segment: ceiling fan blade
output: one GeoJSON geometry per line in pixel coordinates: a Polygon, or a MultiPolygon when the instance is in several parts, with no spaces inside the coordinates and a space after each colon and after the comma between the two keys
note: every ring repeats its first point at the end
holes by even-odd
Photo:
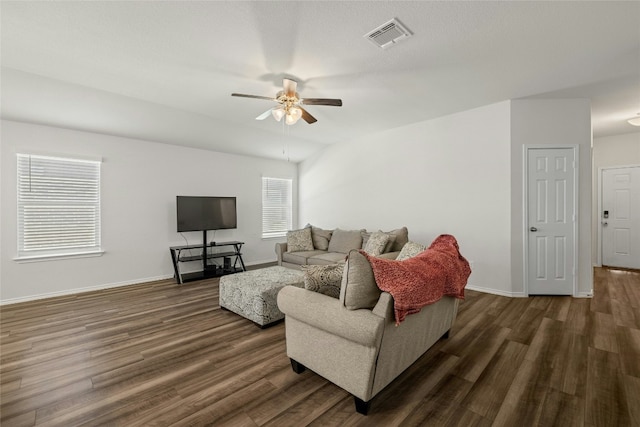
{"type": "Polygon", "coordinates": [[[263,120],[272,115],[272,108],[271,108],[268,110],[256,117],[256,120],[263,120]]]}
{"type": "Polygon", "coordinates": [[[299,106],[298,107],[302,112],[302,119],[306,121],[308,124],[312,124],[318,121],[317,120],[317,119],[310,114],[303,108],[299,106]]]}
{"type": "Polygon", "coordinates": [[[253,95],[242,94],[236,93],[232,93],[231,96],[239,97],[252,98],[257,99],[261,99],[273,101],[277,101],[278,100],[272,97],[261,96],[253,95]]]}
{"type": "Polygon", "coordinates": [[[333,99],[313,98],[306,98],[299,101],[305,105],[317,105],[338,106],[342,106],[342,100],[340,99],[333,99]]]}
{"type": "Polygon", "coordinates": [[[297,86],[297,82],[293,80],[287,79],[283,79],[283,89],[287,97],[294,97],[296,93],[297,86]]]}

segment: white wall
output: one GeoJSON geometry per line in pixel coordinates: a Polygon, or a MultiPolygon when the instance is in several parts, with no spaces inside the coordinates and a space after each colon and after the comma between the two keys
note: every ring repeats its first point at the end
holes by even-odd
{"type": "Polygon", "coordinates": [[[404,225],[408,226],[410,239],[427,244],[440,233],[451,233],[459,240],[462,254],[473,263],[468,288],[511,296],[525,296],[523,254],[523,147],[527,145],[579,145],[579,232],[578,287],[576,295],[585,296],[592,291],[592,275],[590,259],[591,233],[591,137],[590,104],[588,100],[568,100],[520,100],[503,102],[400,128],[332,146],[314,157],[301,163],[299,169],[300,209],[300,224],[308,222],[323,227],[360,228],[389,230],[404,225]]]}
{"type": "Polygon", "coordinates": [[[640,132],[626,134],[606,137],[594,138],[593,143],[593,160],[594,172],[603,167],[626,166],[640,164],[640,132]]]}
{"type": "MultiPolygon", "coordinates": [[[[245,263],[252,264],[275,260],[274,240],[261,240],[261,179],[262,175],[297,178],[297,164],[240,156],[137,140],[8,121],[1,121],[1,212],[0,225],[1,245],[0,300],[4,303],[83,290],[140,282],[173,276],[168,246],[185,244],[183,237],[176,232],[175,195],[207,195],[236,196],[238,205],[238,228],[234,230],[219,230],[214,240],[240,240],[246,243],[243,249],[245,263]],[[102,244],[105,254],[101,257],[22,263],[12,260],[16,255],[16,153],[23,151],[75,156],[102,157],[102,244]]],[[[183,233],[191,245],[202,241],[202,233],[183,233]]]]}
{"type": "Polygon", "coordinates": [[[592,196],[592,232],[594,237],[592,244],[592,261],[594,265],[600,265],[598,258],[598,249],[599,241],[597,238],[600,225],[600,216],[598,210],[598,203],[599,191],[598,186],[601,168],[640,165],[640,132],[626,134],[606,137],[594,138],[593,143],[592,196]]]}
{"type": "Polygon", "coordinates": [[[299,224],[311,223],[326,228],[388,230],[407,225],[410,239],[427,244],[442,232],[452,234],[458,239],[462,254],[473,263],[469,287],[507,295],[511,295],[510,239],[510,102],[502,102],[480,108],[400,128],[334,145],[300,164],[299,171],[300,207],[299,224]]]}
{"type": "Polygon", "coordinates": [[[523,241],[527,226],[523,222],[523,148],[528,145],[579,146],[578,228],[579,252],[577,275],[578,280],[576,297],[591,295],[593,279],[591,256],[591,126],[590,100],[585,99],[534,99],[532,100],[514,100],[511,104],[511,142],[512,146],[511,165],[511,183],[512,265],[512,280],[514,292],[524,292],[523,241]]]}

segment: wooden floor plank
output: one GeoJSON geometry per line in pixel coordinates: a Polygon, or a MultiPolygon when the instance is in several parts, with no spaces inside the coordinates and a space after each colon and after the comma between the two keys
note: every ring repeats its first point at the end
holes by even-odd
{"type": "Polygon", "coordinates": [[[316,375],[310,375],[302,376],[295,374],[287,365],[281,371],[287,371],[289,378],[289,382],[280,387],[269,381],[274,387],[275,392],[269,399],[264,401],[259,404],[244,408],[244,410],[251,419],[258,425],[263,425],[275,418],[284,412],[288,412],[288,409],[299,402],[305,400],[311,395],[323,387],[326,383],[322,378],[316,375]]]}
{"type": "Polygon", "coordinates": [[[625,390],[627,407],[629,408],[629,415],[630,425],[635,426],[640,426],[640,404],[637,403],[640,402],[640,378],[635,376],[625,375],[623,379],[625,390]]]}
{"type": "Polygon", "coordinates": [[[613,317],[616,325],[623,326],[631,328],[640,329],[640,309],[635,309],[626,301],[613,300],[611,304],[613,317]]]}
{"type": "Polygon", "coordinates": [[[511,334],[512,330],[498,325],[493,324],[484,329],[481,333],[475,336],[475,338],[464,351],[460,355],[460,359],[456,365],[452,372],[459,377],[472,382],[475,382],[485,370],[488,364],[492,361],[496,354],[503,345],[508,336],[511,334]]]}
{"type": "Polygon", "coordinates": [[[462,401],[472,388],[473,383],[453,375],[447,375],[424,397],[420,405],[413,410],[402,422],[402,426],[437,426],[446,425],[451,418],[462,409],[460,405],[462,401]]]}
{"type": "Polygon", "coordinates": [[[564,322],[567,320],[568,314],[572,299],[571,297],[555,296],[557,297],[550,297],[551,301],[546,310],[545,317],[564,322]]]}
{"type": "MultiPolygon", "coordinates": [[[[286,425],[299,426],[304,426],[312,424],[316,419],[327,412],[336,405],[353,403],[349,398],[348,393],[334,385],[325,381],[323,385],[312,393],[306,399],[295,401],[292,405],[287,407],[285,411],[281,412],[275,417],[259,425],[267,427],[278,427],[286,425]]],[[[307,372],[302,375],[313,376],[312,372],[307,372]]]]}
{"type": "Polygon", "coordinates": [[[619,360],[622,373],[640,378],[640,330],[619,326],[614,329],[616,330],[617,342],[620,343],[619,348],[619,360]]]}
{"type": "Polygon", "coordinates": [[[519,342],[528,345],[533,338],[543,318],[545,313],[544,309],[535,308],[532,303],[532,305],[526,308],[519,319],[511,329],[511,332],[508,337],[509,340],[519,342]]]}
{"type": "Polygon", "coordinates": [[[618,355],[613,353],[589,347],[588,352],[587,390],[585,403],[586,409],[585,422],[594,426],[614,425],[619,426],[630,426],[630,414],[627,404],[624,377],[620,369],[618,355]]]}
{"type": "Polygon", "coordinates": [[[474,412],[490,420],[494,419],[511,385],[511,383],[521,364],[525,356],[527,349],[527,345],[512,341],[507,341],[502,345],[489,364],[478,379],[474,383],[469,393],[460,404],[465,407],[474,412]]]}
{"type": "MultiPolygon", "coordinates": [[[[583,335],[588,335],[591,328],[590,304],[590,300],[585,298],[572,298],[570,306],[567,315],[567,319],[565,323],[565,328],[570,332],[571,332],[583,335]]],[[[600,294],[599,292],[594,292],[598,298],[600,294]]]]}
{"type": "Polygon", "coordinates": [[[590,315],[592,324],[590,338],[590,346],[598,349],[615,353],[618,353],[618,345],[616,335],[616,327],[613,315],[592,311],[590,315]]]}
{"type": "Polygon", "coordinates": [[[423,404],[424,396],[432,392],[435,388],[457,365],[460,358],[439,351],[428,353],[415,364],[409,368],[394,381],[393,387],[388,387],[375,397],[372,404],[371,415],[377,424],[387,426],[400,426],[409,415],[417,408],[423,404]],[[403,390],[402,394],[396,391],[403,390]]]}
{"type": "Polygon", "coordinates": [[[178,285],[166,280],[8,305],[0,307],[0,425],[5,426],[185,425],[256,426],[507,426],[640,426],[640,272],[603,268],[594,270],[594,298],[548,297],[510,298],[467,290],[449,339],[440,341],[373,399],[368,417],[355,412],[352,396],[308,369],[301,376],[292,371],[287,357],[283,323],[264,329],[218,306],[218,278],[178,285]]]}
{"type": "Polygon", "coordinates": [[[550,389],[547,394],[543,405],[544,409],[541,414],[539,425],[553,427],[569,427],[573,426],[578,427],[584,425],[584,400],[576,396],[570,395],[554,389],[550,389]]]}
{"type": "Polygon", "coordinates": [[[561,335],[554,352],[548,352],[549,358],[544,363],[552,365],[551,374],[549,381],[549,386],[554,389],[564,393],[584,398],[586,391],[586,377],[585,373],[588,368],[587,357],[588,351],[588,341],[587,337],[577,334],[563,332],[561,335]]]}
{"type": "Polygon", "coordinates": [[[640,309],[640,285],[638,282],[638,272],[614,270],[609,270],[609,273],[616,276],[615,286],[621,286],[624,288],[626,296],[626,300],[631,307],[638,309],[640,309]]]}
{"type": "Polygon", "coordinates": [[[541,418],[546,394],[549,388],[543,384],[545,382],[538,379],[545,374],[540,372],[538,364],[527,359],[524,359],[497,413],[493,423],[494,426],[506,427],[518,425],[525,426],[538,426],[541,418]]]}

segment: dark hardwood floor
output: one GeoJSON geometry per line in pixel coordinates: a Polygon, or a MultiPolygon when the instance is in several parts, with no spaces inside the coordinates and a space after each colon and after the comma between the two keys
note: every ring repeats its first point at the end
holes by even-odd
{"type": "Polygon", "coordinates": [[[218,308],[218,279],[176,285],[169,280],[1,307],[0,418],[1,427],[18,426],[178,425],[287,426],[640,426],[640,272],[595,269],[595,298],[541,297],[518,299],[467,291],[450,338],[442,340],[374,399],[368,417],[356,413],[350,395],[307,369],[302,375],[293,374],[286,356],[283,324],[262,330],[243,318],[218,308]]]}

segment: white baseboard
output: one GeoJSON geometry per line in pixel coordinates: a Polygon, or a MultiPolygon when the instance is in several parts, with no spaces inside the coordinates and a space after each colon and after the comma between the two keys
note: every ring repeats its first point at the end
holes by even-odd
{"type": "MultiPolygon", "coordinates": [[[[144,278],[109,284],[99,285],[54,292],[9,299],[0,300],[0,306],[32,301],[42,299],[88,292],[112,288],[132,285],[161,280],[169,279],[173,277],[173,274],[154,277],[144,278]]],[[[255,261],[244,264],[247,266],[251,266],[276,262],[276,260],[272,259],[271,260],[255,261]]],[[[184,271],[184,273],[188,273],[190,271],[184,271]]]]}
{"type": "MultiPolygon", "coordinates": [[[[173,277],[172,273],[171,275],[167,275],[147,278],[143,278],[129,281],[73,289],[29,296],[9,299],[4,300],[0,300],[0,306],[32,301],[42,299],[75,294],[94,291],[149,282],[168,279],[173,277]]],[[[467,285],[465,289],[492,294],[508,297],[515,297],[520,298],[529,296],[520,292],[509,292],[472,285],[467,285]]],[[[580,298],[593,298],[593,292],[581,292],[573,297],[580,298]]],[[[269,263],[273,263],[275,260],[267,260],[263,261],[256,261],[244,264],[250,266],[269,263]]]]}
{"type": "Polygon", "coordinates": [[[159,276],[155,277],[143,278],[122,282],[85,287],[53,292],[10,299],[0,300],[0,306],[37,300],[42,299],[75,294],[100,290],[143,283],[168,279],[173,277],[173,273],[169,275],[159,276]]]}
{"type": "Polygon", "coordinates": [[[525,298],[529,296],[521,292],[510,292],[488,288],[478,286],[474,285],[468,285],[464,288],[466,289],[486,293],[498,295],[507,297],[520,298],[525,298]]]}
{"type": "MultiPolygon", "coordinates": [[[[466,285],[465,289],[476,291],[503,296],[517,298],[526,298],[530,296],[522,292],[507,292],[499,290],[472,285],[466,285]]],[[[593,298],[593,292],[581,292],[572,296],[575,298],[593,298]]]]}
{"type": "Polygon", "coordinates": [[[593,298],[593,293],[592,291],[590,292],[580,292],[577,294],[573,296],[576,298],[593,298]]]}
{"type": "Polygon", "coordinates": [[[267,264],[276,263],[277,261],[277,259],[272,259],[268,260],[261,260],[249,262],[245,262],[245,265],[248,266],[252,266],[256,265],[267,264]]]}

